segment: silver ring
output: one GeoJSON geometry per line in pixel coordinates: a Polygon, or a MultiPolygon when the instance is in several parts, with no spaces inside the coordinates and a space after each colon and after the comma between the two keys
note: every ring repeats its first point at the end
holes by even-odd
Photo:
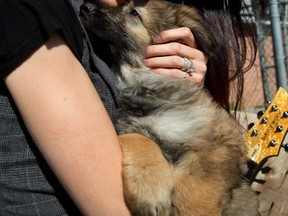
{"type": "Polygon", "coordinates": [[[189,74],[194,72],[195,70],[195,66],[191,59],[187,58],[188,57],[183,57],[184,61],[183,65],[182,70],[184,73],[189,73],[189,74]]]}

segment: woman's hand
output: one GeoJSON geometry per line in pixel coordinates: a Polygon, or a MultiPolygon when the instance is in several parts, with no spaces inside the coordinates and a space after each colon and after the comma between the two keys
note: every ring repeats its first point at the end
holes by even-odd
{"type": "Polygon", "coordinates": [[[206,55],[201,51],[197,49],[197,45],[194,38],[193,34],[189,28],[185,27],[174,29],[164,31],[158,36],[154,40],[154,44],[147,47],[146,52],[146,57],[144,60],[144,64],[152,69],[156,73],[172,76],[180,78],[186,78],[194,82],[202,85],[204,84],[205,76],[207,69],[207,63],[208,59],[206,55]],[[182,41],[180,42],[175,41],[182,41]]]}

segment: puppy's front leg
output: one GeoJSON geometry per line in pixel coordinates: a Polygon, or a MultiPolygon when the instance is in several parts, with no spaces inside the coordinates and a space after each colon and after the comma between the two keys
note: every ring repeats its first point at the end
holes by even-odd
{"type": "Polygon", "coordinates": [[[172,168],[164,157],[158,145],[150,139],[140,134],[133,133],[135,134],[126,134],[118,136],[121,146],[123,154],[123,169],[122,173],[125,199],[128,207],[133,215],[154,216],[166,216],[170,215],[171,209],[172,172],[172,168]]]}
{"type": "MultiPolygon", "coordinates": [[[[174,215],[177,216],[220,216],[222,211],[222,200],[224,196],[224,187],[208,179],[202,179],[197,176],[193,176],[186,170],[176,177],[176,181],[173,190],[172,201],[173,199],[174,215]]],[[[175,172],[176,176],[178,171],[175,172]]]]}
{"type": "Polygon", "coordinates": [[[229,194],[227,190],[231,187],[231,183],[227,176],[235,174],[227,168],[232,165],[228,163],[224,154],[227,149],[224,147],[210,151],[204,150],[195,152],[196,151],[187,152],[185,157],[182,158],[178,163],[174,171],[174,184],[172,198],[174,215],[179,216],[220,216],[225,205],[229,194]],[[224,153],[219,157],[221,151],[224,153]],[[222,167],[226,165],[227,167],[222,167]]]}

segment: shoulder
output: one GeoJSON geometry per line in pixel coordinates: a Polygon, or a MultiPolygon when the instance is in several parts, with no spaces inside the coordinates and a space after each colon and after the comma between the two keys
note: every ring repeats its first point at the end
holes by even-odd
{"type": "Polygon", "coordinates": [[[41,1],[37,0],[13,0],[9,1],[0,1],[0,24],[3,32],[0,35],[0,78],[12,71],[38,48],[47,41],[51,32],[57,31],[61,33],[75,55],[79,60],[81,59],[83,42],[81,25],[72,6],[68,0],[41,1]]]}

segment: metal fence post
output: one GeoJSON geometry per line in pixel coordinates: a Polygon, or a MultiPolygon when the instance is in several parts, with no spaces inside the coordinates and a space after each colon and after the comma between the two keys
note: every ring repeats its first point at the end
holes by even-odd
{"type": "Polygon", "coordinates": [[[279,4],[277,0],[269,0],[270,8],[270,16],[272,29],[273,45],[274,53],[275,65],[277,80],[277,86],[280,87],[280,86],[287,90],[287,80],[285,64],[285,60],[283,48],[282,31],[281,33],[280,17],[278,5],[279,4]]]}

